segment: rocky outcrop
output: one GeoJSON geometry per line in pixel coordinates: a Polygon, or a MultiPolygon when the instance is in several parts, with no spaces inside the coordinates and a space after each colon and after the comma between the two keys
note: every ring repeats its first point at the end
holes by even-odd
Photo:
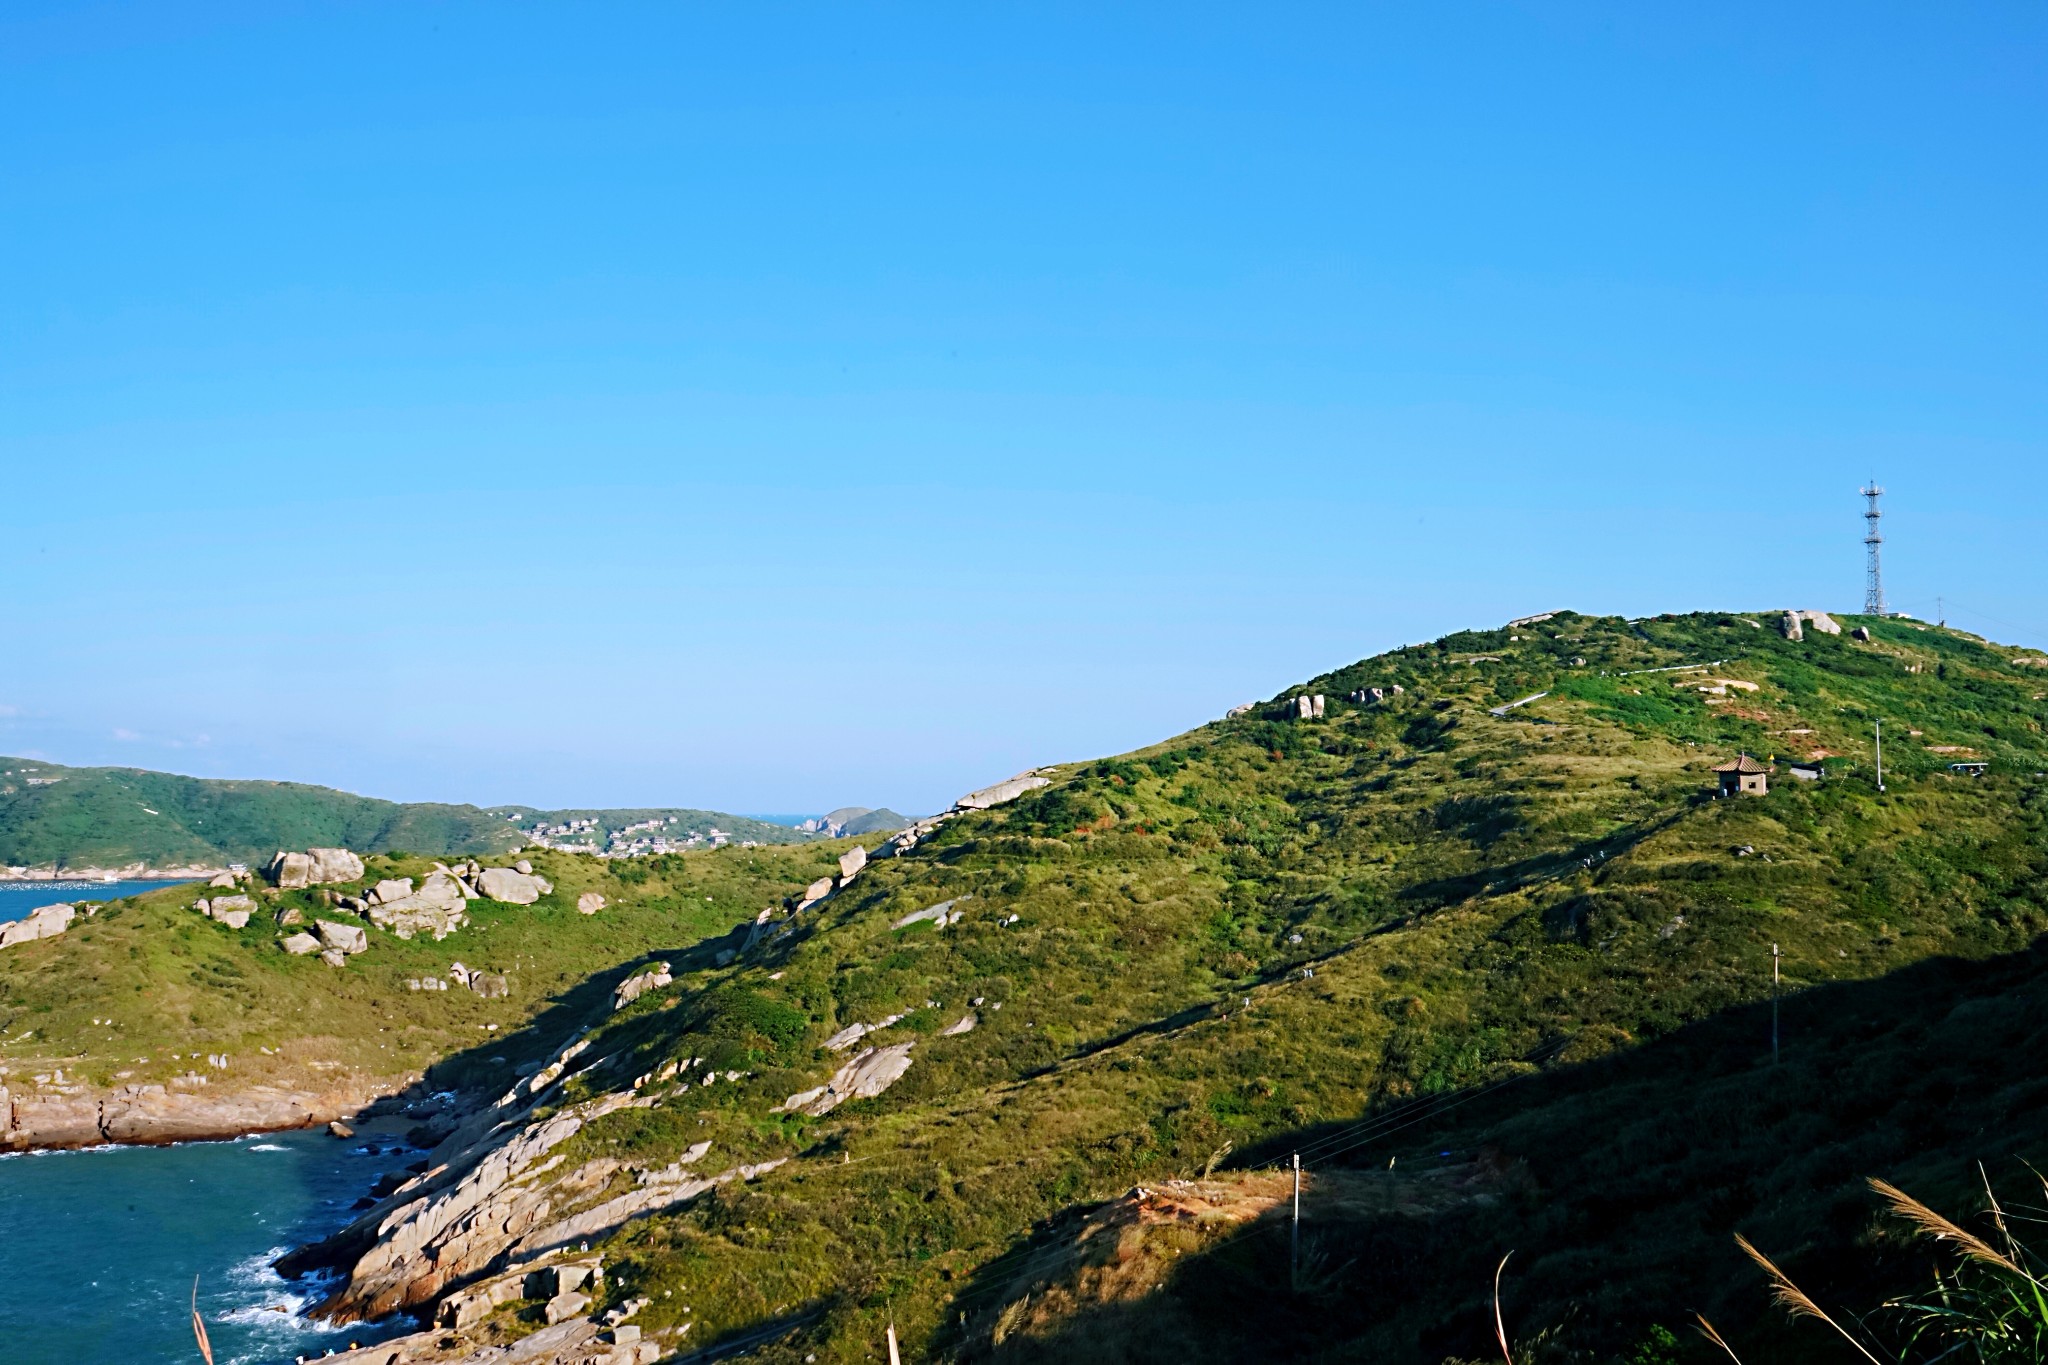
{"type": "Polygon", "coordinates": [[[0,1086],[0,1150],[71,1148],[116,1143],[153,1144],[230,1138],[254,1133],[316,1126],[362,1109],[376,1097],[379,1088],[365,1086],[310,1092],[264,1086],[219,1093],[197,1093],[159,1085],[135,1084],[112,1090],[65,1094],[11,1092],[0,1086]]]}
{"type": "Polygon", "coordinates": [[[1049,779],[1032,773],[1024,773],[988,787],[964,795],[955,802],[955,810],[985,810],[1015,799],[1032,790],[1050,785],[1049,779]]]}
{"type": "Polygon", "coordinates": [[[58,936],[65,932],[79,913],[75,906],[68,904],[53,904],[39,907],[24,918],[0,925],[0,949],[24,943],[58,936]]]}
{"type": "Polygon", "coordinates": [[[869,1034],[889,1027],[900,1021],[904,1016],[900,1014],[892,1014],[874,1023],[855,1023],[844,1028],[827,1039],[825,1045],[829,1050],[842,1051],[849,1048],[869,1034]]]}
{"type": "Polygon", "coordinates": [[[953,923],[957,923],[965,912],[954,909],[958,904],[972,898],[970,893],[903,916],[892,922],[892,929],[901,929],[920,922],[933,921],[942,929],[953,923]]]}
{"type": "Polygon", "coordinates": [[[366,951],[369,946],[367,932],[359,925],[348,925],[324,920],[315,922],[315,930],[323,947],[351,955],[366,951]]]}
{"type": "Polygon", "coordinates": [[[613,1004],[614,1011],[623,1008],[647,992],[671,984],[673,980],[668,962],[657,962],[647,970],[625,979],[616,989],[613,1004]]]}
{"type": "Polygon", "coordinates": [[[840,871],[840,886],[849,883],[865,866],[868,860],[868,852],[864,846],[857,846],[838,857],[838,864],[840,871]]]}
{"type": "Polygon", "coordinates": [[[1809,624],[1819,633],[1831,635],[1841,635],[1841,626],[1827,613],[1822,611],[1794,609],[1785,613],[1780,625],[1781,633],[1789,640],[1796,642],[1803,641],[1804,625],[1809,624]]]}
{"type": "Polygon", "coordinates": [[[468,923],[465,905],[479,894],[450,869],[438,868],[415,891],[411,878],[384,879],[364,897],[363,911],[374,924],[407,941],[422,931],[439,941],[468,923]]]}
{"type": "Polygon", "coordinates": [[[483,897],[497,901],[514,904],[533,904],[542,896],[553,891],[552,884],[542,877],[525,870],[498,868],[485,868],[477,879],[477,889],[483,897]]]}
{"type": "Polygon", "coordinates": [[[321,884],[353,882],[362,879],[365,871],[362,859],[350,850],[338,848],[315,848],[304,852],[278,851],[266,871],[273,883],[284,889],[298,889],[321,884]]]}
{"type": "Polygon", "coordinates": [[[321,1358],[321,1365],[650,1365],[666,1356],[667,1350],[652,1338],[643,1339],[637,1328],[625,1324],[608,1329],[592,1319],[577,1317],[542,1327],[508,1346],[481,1345],[440,1328],[321,1358]]]}
{"type": "Polygon", "coordinates": [[[586,891],[578,896],[576,907],[579,913],[586,915],[594,915],[605,907],[607,902],[603,895],[594,891],[586,891]]]}
{"type": "Polygon", "coordinates": [[[297,956],[303,956],[321,951],[321,941],[310,934],[299,932],[283,939],[280,946],[288,953],[297,956]]]}
{"type": "Polygon", "coordinates": [[[798,1112],[819,1118],[850,1099],[878,1096],[907,1072],[912,1060],[910,1054],[914,1041],[886,1047],[866,1049],[843,1066],[826,1085],[792,1095],[775,1109],[779,1112],[798,1112]]]}

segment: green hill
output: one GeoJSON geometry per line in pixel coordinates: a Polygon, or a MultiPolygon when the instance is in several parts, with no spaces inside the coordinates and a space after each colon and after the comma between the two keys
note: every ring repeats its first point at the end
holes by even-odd
{"type": "Polygon", "coordinates": [[[432,803],[396,803],[306,784],[196,778],[129,768],[74,768],[33,760],[0,757],[0,864],[18,867],[120,868],[140,863],[152,868],[263,862],[278,849],[336,845],[362,851],[404,850],[439,856],[490,854],[542,841],[529,831],[589,820],[595,831],[544,837],[549,841],[607,847],[603,835],[640,824],[676,843],[711,840],[713,827],[736,841],[791,844],[807,837],[790,829],[739,816],[689,809],[551,811],[521,806],[481,807],[432,803]]]}
{"type": "MultiPolygon", "coordinates": [[[[1780,1255],[1833,1304],[1867,1308],[1923,1264],[1877,1235],[1863,1177],[1888,1177],[1960,1209],[1976,1159],[2001,1179],[2048,1154],[2037,1062],[2048,1042],[2037,942],[2048,927],[2048,672],[2035,655],[1901,619],[1842,618],[1871,636],[1778,633],[1776,616],[1700,614],[1630,621],[1563,614],[1514,629],[1462,633],[1341,668],[1254,709],[1130,755],[1042,770],[1051,783],[995,810],[961,814],[810,910],[668,955],[677,980],[616,1012],[560,994],[557,1025],[589,1024],[589,1049],[531,1122],[646,1079],[645,1104],[591,1117],[539,1174],[557,1213],[594,1206],[709,1141],[707,1168],[787,1160],[609,1236],[607,1301],[644,1296],[647,1332],[688,1330],[691,1349],[772,1336],[762,1360],[867,1360],[892,1319],[914,1358],[1053,1360],[1479,1360],[1492,1349],[1492,1267],[1512,1248],[1503,1305],[1522,1360],[1654,1362],[1710,1358],[1662,1338],[1705,1307],[1750,1360],[1838,1359],[1770,1315],[1759,1275],[1732,1250],[1737,1230],[1780,1255]],[[825,1084],[859,1047],[909,1045],[910,1066],[890,1088],[813,1118],[785,1102],[825,1084]],[[1289,1267],[1284,1179],[1263,1172],[1297,1151],[1310,1171],[1303,1264],[1289,1267]],[[1713,768],[1745,752],[1774,765],[1768,795],[1716,800],[1713,768]],[[1771,1066],[1768,1034],[1774,946],[1787,990],[1782,1062],[1771,1066]],[[824,1046],[849,1025],[881,1023],[850,1052],[824,1046]],[[1885,791],[1874,783],[1873,725],[1883,722],[1885,791]],[[1326,698],[1321,718],[1299,719],[1302,693],[1326,698]]],[[[608,865],[666,895],[717,865],[783,905],[840,844],[608,865]]],[[[15,991],[39,992],[53,962],[118,972],[98,943],[21,946],[15,991]]],[[[508,1304],[479,1331],[505,1338],[531,1330],[537,1305],[508,1304]]],[[[451,1075],[509,1054],[496,1044],[446,1060],[451,1075]]],[[[586,861],[555,853],[549,874],[566,887],[586,861]]],[[[346,1271],[364,1248],[344,1238],[323,1254],[346,1271]]],[[[60,1031],[37,1046],[99,1048],[60,1031]]]]}

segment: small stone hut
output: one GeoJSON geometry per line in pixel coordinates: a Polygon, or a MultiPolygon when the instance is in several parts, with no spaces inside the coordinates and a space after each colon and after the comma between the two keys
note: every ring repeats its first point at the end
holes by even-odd
{"type": "Polygon", "coordinates": [[[1744,754],[1729,763],[1717,766],[1714,770],[1719,780],[1719,795],[1725,797],[1766,794],[1768,790],[1767,777],[1769,767],[1744,754]]]}

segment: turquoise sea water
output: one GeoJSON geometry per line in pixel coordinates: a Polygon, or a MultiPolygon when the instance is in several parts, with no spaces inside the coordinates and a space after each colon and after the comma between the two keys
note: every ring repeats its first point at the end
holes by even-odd
{"type": "Polygon", "coordinates": [[[0,922],[24,918],[36,908],[48,904],[111,900],[179,884],[175,881],[157,880],[134,880],[110,882],[59,881],[0,882],[0,922]]]}
{"type": "Polygon", "coordinates": [[[0,1157],[0,1359],[11,1365],[127,1365],[199,1361],[188,1319],[194,1279],[218,1365],[278,1365],[414,1329],[409,1321],[326,1330],[302,1315],[323,1296],[320,1283],[283,1281],[269,1266],[277,1254],[340,1227],[379,1174],[414,1162],[424,1154],[404,1148],[396,1129],[373,1124],[351,1140],[338,1140],[319,1130],[156,1148],[111,1148],[0,1157]]]}

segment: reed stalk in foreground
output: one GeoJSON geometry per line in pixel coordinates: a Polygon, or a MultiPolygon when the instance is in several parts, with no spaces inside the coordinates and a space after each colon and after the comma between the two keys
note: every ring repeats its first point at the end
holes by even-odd
{"type": "Polygon", "coordinates": [[[214,1365],[214,1358],[209,1339],[203,1320],[196,1307],[196,1296],[199,1278],[195,1276],[191,1298],[191,1322],[202,1358],[206,1365],[214,1365]]]}
{"type": "MultiPolygon", "coordinates": [[[[2040,1267],[2042,1260],[2018,1239],[1985,1176],[1984,1187],[1997,1244],[1970,1231],[1887,1182],[1871,1178],[1868,1186],[1888,1203],[1893,1216],[1908,1225],[1915,1234],[1947,1245],[1959,1252],[1960,1264],[1936,1271],[1931,1294],[1887,1300],[1882,1310],[1901,1324],[1903,1341],[1896,1352],[1851,1332],[1822,1309],[1779,1268],[1738,1233],[1737,1245],[1768,1274],[1774,1286],[1774,1301],[1795,1317],[1808,1315],[1826,1323],[1873,1365],[1888,1365],[1876,1352],[1883,1351],[1892,1365],[1915,1361],[1975,1361],[1979,1365],[2037,1365],[2048,1360],[2048,1278],[2040,1267]]],[[[1735,1360],[1734,1352],[1704,1318],[1700,1318],[1702,1333],[1735,1360]]]]}

